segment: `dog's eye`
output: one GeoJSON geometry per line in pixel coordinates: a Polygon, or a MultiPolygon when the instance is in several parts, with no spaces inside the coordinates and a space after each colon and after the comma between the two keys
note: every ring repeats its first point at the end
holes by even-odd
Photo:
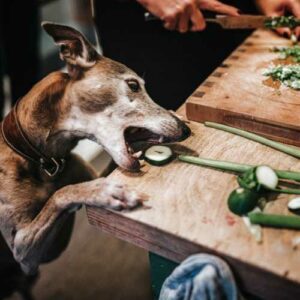
{"type": "Polygon", "coordinates": [[[133,93],[134,92],[138,92],[140,90],[140,86],[138,81],[134,79],[131,79],[126,81],[127,83],[127,84],[133,93]]]}

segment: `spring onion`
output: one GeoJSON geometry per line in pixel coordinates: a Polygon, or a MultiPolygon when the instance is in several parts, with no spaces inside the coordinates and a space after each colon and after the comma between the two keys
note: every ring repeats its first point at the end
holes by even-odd
{"type": "MultiPolygon", "coordinates": [[[[242,218],[247,228],[251,234],[252,235],[253,235],[257,243],[261,243],[262,241],[262,230],[261,226],[257,224],[253,224],[251,223],[249,218],[248,215],[243,215],[242,218]]],[[[261,212],[260,208],[256,207],[252,212],[261,212]]]]}
{"type": "Polygon", "coordinates": [[[249,219],[252,224],[259,224],[264,226],[280,228],[296,229],[300,229],[300,217],[296,216],[275,215],[271,214],[260,213],[254,212],[252,212],[248,214],[249,219]]]}
{"type": "MultiPolygon", "coordinates": [[[[255,166],[252,165],[242,164],[232,162],[217,160],[203,158],[185,155],[179,155],[178,158],[181,161],[207,167],[215,168],[220,170],[234,172],[239,173],[243,173],[249,170],[254,168],[255,166]]],[[[300,181],[300,173],[298,172],[289,171],[281,170],[275,170],[275,172],[280,179],[285,179],[289,180],[300,181]]]]}
{"type": "Polygon", "coordinates": [[[244,173],[238,177],[238,182],[241,187],[257,192],[262,194],[267,191],[272,192],[290,194],[300,194],[300,189],[291,189],[293,188],[285,189],[277,187],[278,182],[278,178],[276,172],[271,168],[267,166],[259,166],[251,169],[244,173]]]}
{"type": "Polygon", "coordinates": [[[242,174],[238,177],[238,182],[241,187],[253,190],[257,192],[258,192],[262,191],[266,189],[269,190],[275,190],[278,184],[278,177],[276,173],[273,169],[268,166],[259,166],[251,169],[242,174]]]}
{"type": "Polygon", "coordinates": [[[290,146],[280,143],[250,132],[240,129],[221,124],[212,122],[204,122],[205,126],[221,130],[241,136],[250,140],[255,141],[262,144],[290,155],[296,157],[296,158],[300,158],[300,150],[295,147],[290,146]]]}
{"type": "Polygon", "coordinates": [[[297,212],[298,211],[300,211],[300,197],[296,197],[298,198],[295,198],[291,200],[288,202],[288,206],[289,210],[297,212]]]}

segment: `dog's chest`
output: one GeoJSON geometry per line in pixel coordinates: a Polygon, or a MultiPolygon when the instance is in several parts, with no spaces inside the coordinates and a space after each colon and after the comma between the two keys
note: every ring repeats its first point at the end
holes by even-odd
{"type": "Polygon", "coordinates": [[[57,189],[57,185],[55,181],[53,182],[45,180],[37,168],[33,169],[29,164],[25,163],[21,160],[10,161],[10,164],[2,164],[0,168],[0,202],[8,208],[8,209],[13,211],[13,216],[18,218],[33,219],[51,196],[57,189]]]}

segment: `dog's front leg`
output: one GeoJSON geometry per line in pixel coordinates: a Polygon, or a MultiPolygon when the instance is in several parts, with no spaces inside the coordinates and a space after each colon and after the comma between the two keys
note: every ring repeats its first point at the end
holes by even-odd
{"type": "Polygon", "coordinates": [[[82,204],[99,207],[104,207],[118,210],[126,208],[132,208],[137,206],[145,200],[145,195],[137,192],[132,189],[114,182],[109,181],[103,177],[92,181],[67,186],[59,190],[48,200],[46,204],[32,222],[23,226],[17,226],[18,229],[16,233],[12,247],[15,259],[19,262],[26,273],[32,273],[37,271],[38,267],[42,260],[43,254],[47,249],[49,243],[53,242],[52,238],[58,230],[62,220],[75,209],[82,204]]]}

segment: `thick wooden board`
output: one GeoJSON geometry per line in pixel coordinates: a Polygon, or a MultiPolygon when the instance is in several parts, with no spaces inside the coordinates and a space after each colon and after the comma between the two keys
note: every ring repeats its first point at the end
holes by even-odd
{"type": "Polygon", "coordinates": [[[300,146],[300,92],[291,89],[281,85],[279,89],[263,84],[267,77],[263,76],[264,71],[279,55],[269,50],[276,46],[283,46],[290,45],[290,42],[285,39],[279,37],[270,31],[259,30],[254,33],[231,54],[225,62],[210,75],[207,79],[191,96],[187,101],[187,115],[188,119],[199,122],[212,121],[230,125],[265,135],[279,141],[300,146]]]}
{"type": "MultiPolygon", "coordinates": [[[[241,218],[230,213],[227,207],[227,197],[232,190],[237,187],[236,175],[175,161],[164,167],[152,167],[146,165],[141,173],[133,174],[117,169],[111,174],[109,178],[129,185],[149,195],[151,199],[147,203],[148,208],[143,208],[130,212],[119,213],[103,209],[87,208],[89,222],[104,231],[150,251],[175,261],[179,262],[191,254],[201,252],[214,253],[224,258],[231,266],[241,287],[245,290],[266,299],[300,299],[300,250],[296,244],[300,236],[300,232],[289,230],[263,229],[263,243],[259,245],[249,233],[241,218]]],[[[174,149],[178,152],[190,153],[204,157],[251,164],[267,164],[279,169],[300,170],[299,160],[246,139],[213,129],[206,128],[201,124],[191,121],[190,126],[194,135],[174,149]]],[[[288,214],[286,203],[294,196],[280,195],[276,200],[268,204],[266,212],[288,214]]]]}

